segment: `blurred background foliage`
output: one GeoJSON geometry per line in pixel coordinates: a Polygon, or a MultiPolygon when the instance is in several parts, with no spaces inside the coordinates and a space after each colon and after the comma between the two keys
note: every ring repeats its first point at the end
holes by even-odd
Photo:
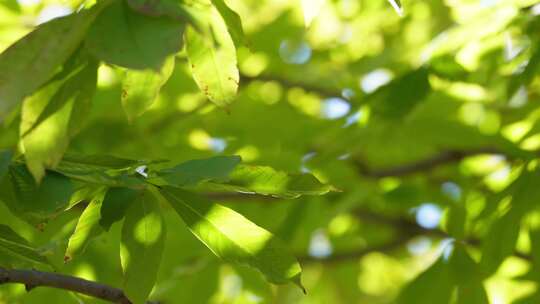
{"type": "MultiPolygon", "coordinates": [[[[109,154],[136,159],[167,159],[179,161],[221,154],[242,156],[243,162],[270,166],[287,171],[310,172],[341,190],[324,196],[288,200],[247,196],[219,196],[214,198],[276,234],[290,246],[302,264],[307,296],[293,285],[277,286],[267,284],[259,273],[223,263],[194,238],[169,211],[165,220],[170,223],[166,250],[152,297],[167,303],[495,303],[540,303],[538,284],[540,215],[536,158],[540,149],[539,67],[540,57],[540,4],[533,0],[486,0],[402,1],[402,16],[385,0],[230,0],[226,2],[241,16],[248,45],[239,49],[240,87],[238,98],[225,110],[216,107],[200,92],[192,78],[184,51],[178,54],[175,70],[154,104],[145,114],[129,123],[121,105],[121,70],[107,65],[100,66],[97,92],[88,122],[70,144],[70,152],[109,154]]],[[[61,262],[67,241],[81,210],[67,212],[50,222],[42,233],[10,214],[4,205],[0,205],[0,218],[52,258],[62,272],[118,286],[121,279],[118,252],[119,224],[93,242],[81,258],[65,266],[61,262]]],[[[76,10],[82,4],[77,0],[0,0],[0,51],[43,22],[76,10]]],[[[39,288],[27,293],[20,285],[1,285],[0,303],[95,303],[99,301],[58,290],[39,288]]],[[[20,118],[14,116],[3,123],[0,133],[0,148],[17,146],[20,118]]]]}

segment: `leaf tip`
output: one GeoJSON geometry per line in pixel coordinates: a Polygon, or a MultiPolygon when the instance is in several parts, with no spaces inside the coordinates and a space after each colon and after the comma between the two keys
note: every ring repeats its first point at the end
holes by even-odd
{"type": "Polygon", "coordinates": [[[301,289],[304,295],[307,295],[307,291],[305,287],[303,285],[301,281],[301,277],[300,272],[299,274],[292,278],[292,282],[301,289]]]}

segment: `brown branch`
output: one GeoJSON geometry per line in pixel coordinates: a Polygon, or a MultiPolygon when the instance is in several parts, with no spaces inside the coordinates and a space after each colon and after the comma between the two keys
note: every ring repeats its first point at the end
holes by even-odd
{"type": "Polygon", "coordinates": [[[132,303],[126,296],[122,290],[103,284],[75,277],[55,273],[32,270],[9,269],[0,267],[0,284],[11,283],[16,283],[25,284],[27,291],[37,287],[49,287],[67,290],[108,301],[113,303],[130,304],[132,303]]]}
{"type": "Polygon", "coordinates": [[[444,151],[429,158],[403,165],[389,168],[374,170],[370,169],[365,163],[357,159],[354,162],[358,170],[362,175],[375,178],[394,177],[404,176],[420,172],[428,171],[440,166],[461,161],[462,160],[467,157],[483,154],[503,154],[494,148],[486,147],[484,148],[480,148],[461,151],[456,150],[444,151]]]}

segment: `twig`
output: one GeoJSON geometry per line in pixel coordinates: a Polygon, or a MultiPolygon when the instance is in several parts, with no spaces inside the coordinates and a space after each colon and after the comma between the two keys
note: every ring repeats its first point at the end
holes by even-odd
{"type": "MultiPolygon", "coordinates": [[[[24,284],[28,291],[36,287],[49,287],[67,290],[79,293],[108,301],[113,303],[128,304],[132,303],[126,296],[122,290],[114,287],[91,281],[71,276],[48,272],[32,270],[9,269],[0,267],[0,284],[11,283],[17,283],[24,284]]],[[[146,302],[149,304],[153,302],[146,302]]]]}

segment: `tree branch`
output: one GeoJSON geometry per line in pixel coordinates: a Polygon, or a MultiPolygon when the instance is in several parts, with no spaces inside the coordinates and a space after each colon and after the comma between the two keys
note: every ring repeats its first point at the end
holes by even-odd
{"type": "Polygon", "coordinates": [[[462,160],[467,157],[483,154],[503,154],[495,148],[487,147],[461,151],[455,150],[444,151],[429,158],[403,165],[389,168],[374,170],[370,169],[368,165],[357,159],[354,162],[358,170],[362,175],[375,178],[394,177],[404,176],[420,172],[428,171],[440,166],[461,161],[462,160]]]}
{"type": "Polygon", "coordinates": [[[16,283],[25,284],[27,291],[37,287],[49,287],[67,290],[108,301],[113,303],[128,304],[132,303],[125,295],[122,290],[107,285],[75,277],[49,272],[45,272],[33,270],[29,270],[9,269],[0,267],[0,284],[11,283],[16,283]]]}
{"type": "Polygon", "coordinates": [[[340,97],[342,93],[338,90],[334,90],[314,85],[308,83],[295,81],[274,76],[270,75],[261,75],[254,77],[249,76],[242,74],[241,76],[240,83],[247,84],[256,81],[274,81],[280,84],[284,87],[289,89],[290,88],[298,87],[310,92],[315,93],[323,97],[340,97]]]}
{"type": "MultiPolygon", "coordinates": [[[[356,209],[351,212],[362,220],[390,226],[394,228],[398,233],[397,237],[385,243],[379,244],[353,251],[339,253],[323,258],[318,258],[310,256],[302,256],[298,258],[301,262],[310,263],[310,262],[331,263],[336,263],[349,261],[354,259],[358,259],[370,253],[377,252],[389,252],[400,248],[416,237],[421,236],[430,236],[438,238],[452,238],[449,234],[440,229],[431,229],[423,228],[413,221],[402,217],[393,217],[382,215],[366,209],[356,209]]],[[[532,261],[532,257],[530,254],[518,251],[514,251],[513,255],[518,258],[528,261],[532,261]]],[[[465,240],[465,243],[474,246],[481,246],[481,240],[473,237],[465,240]]]]}
{"type": "Polygon", "coordinates": [[[328,264],[343,262],[349,261],[353,259],[358,259],[368,254],[375,252],[388,252],[399,249],[406,244],[417,235],[407,235],[405,234],[386,243],[361,249],[356,251],[339,253],[331,255],[327,257],[321,258],[310,256],[302,256],[298,257],[298,260],[303,263],[309,263],[318,262],[328,264]]]}

